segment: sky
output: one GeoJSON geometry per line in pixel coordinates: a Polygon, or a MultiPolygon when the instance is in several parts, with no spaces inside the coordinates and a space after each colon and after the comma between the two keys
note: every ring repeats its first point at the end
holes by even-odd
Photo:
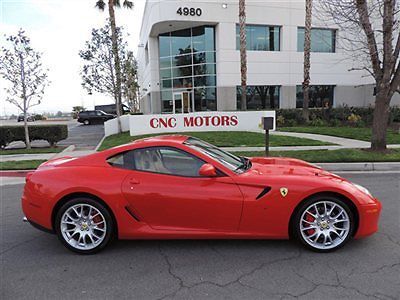
{"type": "MultiPolygon", "coordinates": [[[[31,113],[55,112],[59,111],[70,112],[73,106],[82,105],[88,109],[92,109],[95,104],[106,104],[113,103],[113,99],[103,95],[94,93],[90,96],[81,86],[81,78],[79,74],[83,64],[82,60],[79,56],[79,50],[83,49],[86,40],[90,38],[91,29],[101,27],[105,24],[108,14],[107,10],[102,12],[95,8],[95,0],[0,0],[0,46],[5,44],[5,35],[16,34],[21,27],[31,39],[32,48],[42,53],[42,61],[44,66],[49,69],[48,75],[51,82],[46,90],[41,104],[32,108],[31,113]]],[[[125,27],[125,32],[129,35],[127,39],[130,50],[136,52],[138,43],[142,16],[146,0],[134,0],[134,10],[116,9],[117,25],[125,27]]],[[[4,88],[7,83],[0,77],[0,115],[19,114],[18,109],[14,105],[7,102],[4,88]]]]}

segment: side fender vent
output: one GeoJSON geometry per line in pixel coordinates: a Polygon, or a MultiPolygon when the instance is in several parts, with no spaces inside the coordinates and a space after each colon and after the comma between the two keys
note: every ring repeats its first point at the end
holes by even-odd
{"type": "Polygon", "coordinates": [[[132,210],[127,206],[125,208],[126,210],[132,217],[134,219],[138,222],[142,222],[140,220],[132,210]]]}
{"type": "Polygon", "coordinates": [[[256,197],[256,200],[258,200],[268,193],[271,189],[271,187],[265,187],[261,193],[256,197]]]}

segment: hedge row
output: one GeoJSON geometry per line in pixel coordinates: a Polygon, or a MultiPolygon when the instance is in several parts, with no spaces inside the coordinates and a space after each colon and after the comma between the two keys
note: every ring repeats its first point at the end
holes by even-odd
{"type": "MultiPolygon", "coordinates": [[[[34,126],[29,126],[29,135],[31,141],[36,140],[46,140],[52,147],[58,142],[67,138],[68,136],[68,130],[67,125],[36,125],[34,126]]],[[[25,141],[25,135],[24,126],[0,126],[0,146],[3,148],[12,142],[17,141],[25,141]]]]}
{"type": "MultiPolygon", "coordinates": [[[[331,108],[310,108],[310,122],[305,125],[302,115],[302,109],[276,109],[277,125],[281,127],[287,127],[300,125],[321,126],[352,126],[363,127],[372,125],[374,108],[370,107],[355,107],[341,106],[343,107],[331,108]]],[[[400,107],[391,107],[390,123],[396,122],[400,122],[400,107]]]]}

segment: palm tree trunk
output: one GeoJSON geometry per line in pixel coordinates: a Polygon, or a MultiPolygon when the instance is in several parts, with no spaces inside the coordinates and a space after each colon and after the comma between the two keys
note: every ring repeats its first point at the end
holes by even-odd
{"type": "Polygon", "coordinates": [[[305,19],[304,42],[304,77],[302,85],[303,91],[303,106],[302,115],[305,122],[309,122],[309,95],[310,73],[310,62],[311,40],[311,33],[312,11],[312,0],[306,0],[306,14],[305,19]]]}
{"type": "Polygon", "coordinates": [[[241,110],[247,110],[247,62],[246,39],[246,21],[245,0],[239,0],[239,16],[240,38],[240,54],[241,76],[241,92],[242,90],[241,99],[241,110]]]}
{"type": "Polygon", "coordinates": [[[108,7],[109,11],[110,23],[111,27],[112,47],[113,52],[115,69],[116,79],[115,97],[116,101],[117,120],[118,124],[118,132],[121,133],[122,131],[121,118],[120,120],[121,112],[121,101],[122,97],[121,86],[121,68],[119,54],[118,49],[117,36],[116,27],[116,23],[114,7],[114,0],[109,0],[108,7]]]}

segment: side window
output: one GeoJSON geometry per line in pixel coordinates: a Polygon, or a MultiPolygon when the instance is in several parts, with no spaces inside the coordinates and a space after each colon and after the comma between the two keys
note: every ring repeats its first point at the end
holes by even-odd
{"type": "Polygon", "coordinates": [[[102,116],[102,113],[99,111],[97,111],[96,114],[98,116],[102,116]]]}
{"type": "Polygon", "coordinates": [[[134,163],[136,170],[150,172],[173,175],[179,176],[194,177],[199,176],[199,169],[205,163],[202,160],[192,155],[178,149],[167,147],[154,147],[139,149],[133,151],[134,163]]]}
{"type": "Polygon", "coordinates": [[[119,168],[134,170],[135,168],[133,154],[134,156],[134,151],[129,151],[127,152],[121,153],[107,159],[107,161],[111,166],[119,168]]]}

